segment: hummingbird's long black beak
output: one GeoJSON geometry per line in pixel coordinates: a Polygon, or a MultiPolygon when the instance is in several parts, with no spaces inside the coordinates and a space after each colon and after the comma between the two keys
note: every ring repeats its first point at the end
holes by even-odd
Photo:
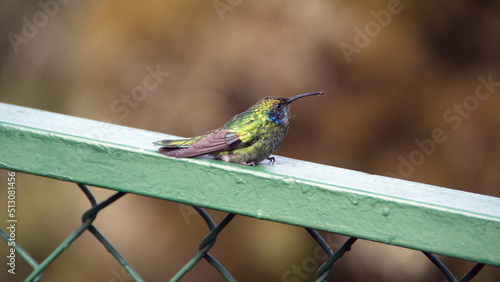
{"type": "Polygon", "coordinates": [[[311,92],[309,93],[305,93],[297,95],[287,99],[288,104],[296,100],[304,97],[316,95],[321,95],[325,93],[323,92],[311,92]]]}

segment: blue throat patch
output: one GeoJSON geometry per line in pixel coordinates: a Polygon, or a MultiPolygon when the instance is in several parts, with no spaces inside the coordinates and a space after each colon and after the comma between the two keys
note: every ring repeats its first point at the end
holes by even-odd
{"type": "Polygon", "coordinates": [[[284,116],[283,112],[272,112],[268,114],[269,120],[277,124],[283,124],[283,120],[284,116]]]}

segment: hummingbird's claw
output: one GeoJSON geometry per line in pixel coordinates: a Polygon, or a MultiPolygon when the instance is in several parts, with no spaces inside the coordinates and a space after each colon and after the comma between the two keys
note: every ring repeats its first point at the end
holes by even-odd
{"type": "Polygon", "coordinates": [[[268,157],[267,160],[269,160],[269,164],[275,165],[274,164],[275,162],[275,158],[273,157],[268,157]]]}

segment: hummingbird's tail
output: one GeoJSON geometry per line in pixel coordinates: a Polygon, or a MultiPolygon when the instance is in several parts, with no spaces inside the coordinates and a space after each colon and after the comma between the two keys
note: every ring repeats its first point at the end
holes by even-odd
{"type": "Polygon", "coordinates": [[[155,145],[172,148],[178,148],[187,147],[191,145],[197,141],[198,140],[196,140],[192,138],[185,138],[185,139],[165,140],[160,140],[152,143],[155,145]]]}
{"type": "Polygon", "coordinates": [[[189,149],[187,148],[177,148],[161,147],[159,150],[160,153],[167,156],[179,158],[185,157],[185,152],[189,149]]]}
{"type": "Polygon", "coordinates": [[[180,158],[178,157],[184,157],[184,153],[188,148],[190,146],[199,140],[199,138],[184,138],[186,139],[164,140],[160,140],[153,143],[153,144],[158,146],[162,146],[159,150],[160,153],[168,156],[180,158]]]}

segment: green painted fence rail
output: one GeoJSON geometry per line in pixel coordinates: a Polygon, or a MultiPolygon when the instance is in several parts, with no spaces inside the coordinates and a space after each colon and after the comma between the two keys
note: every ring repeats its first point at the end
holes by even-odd
{"type": "Polygon", "coordinates": [[[62,180],[102,187],[122,192],[143,195],[262,219],[311,228],[477,262],[500,266],[500,198],[493,197],[375,175],[277,156],[275,165],[262,165],[251,167],[204,159],[175,159],[160,155],[152,144],[155,140],[172,138],[168,135],[12,105],[0,103],[0,168],[24,172],[62,180]]]}

